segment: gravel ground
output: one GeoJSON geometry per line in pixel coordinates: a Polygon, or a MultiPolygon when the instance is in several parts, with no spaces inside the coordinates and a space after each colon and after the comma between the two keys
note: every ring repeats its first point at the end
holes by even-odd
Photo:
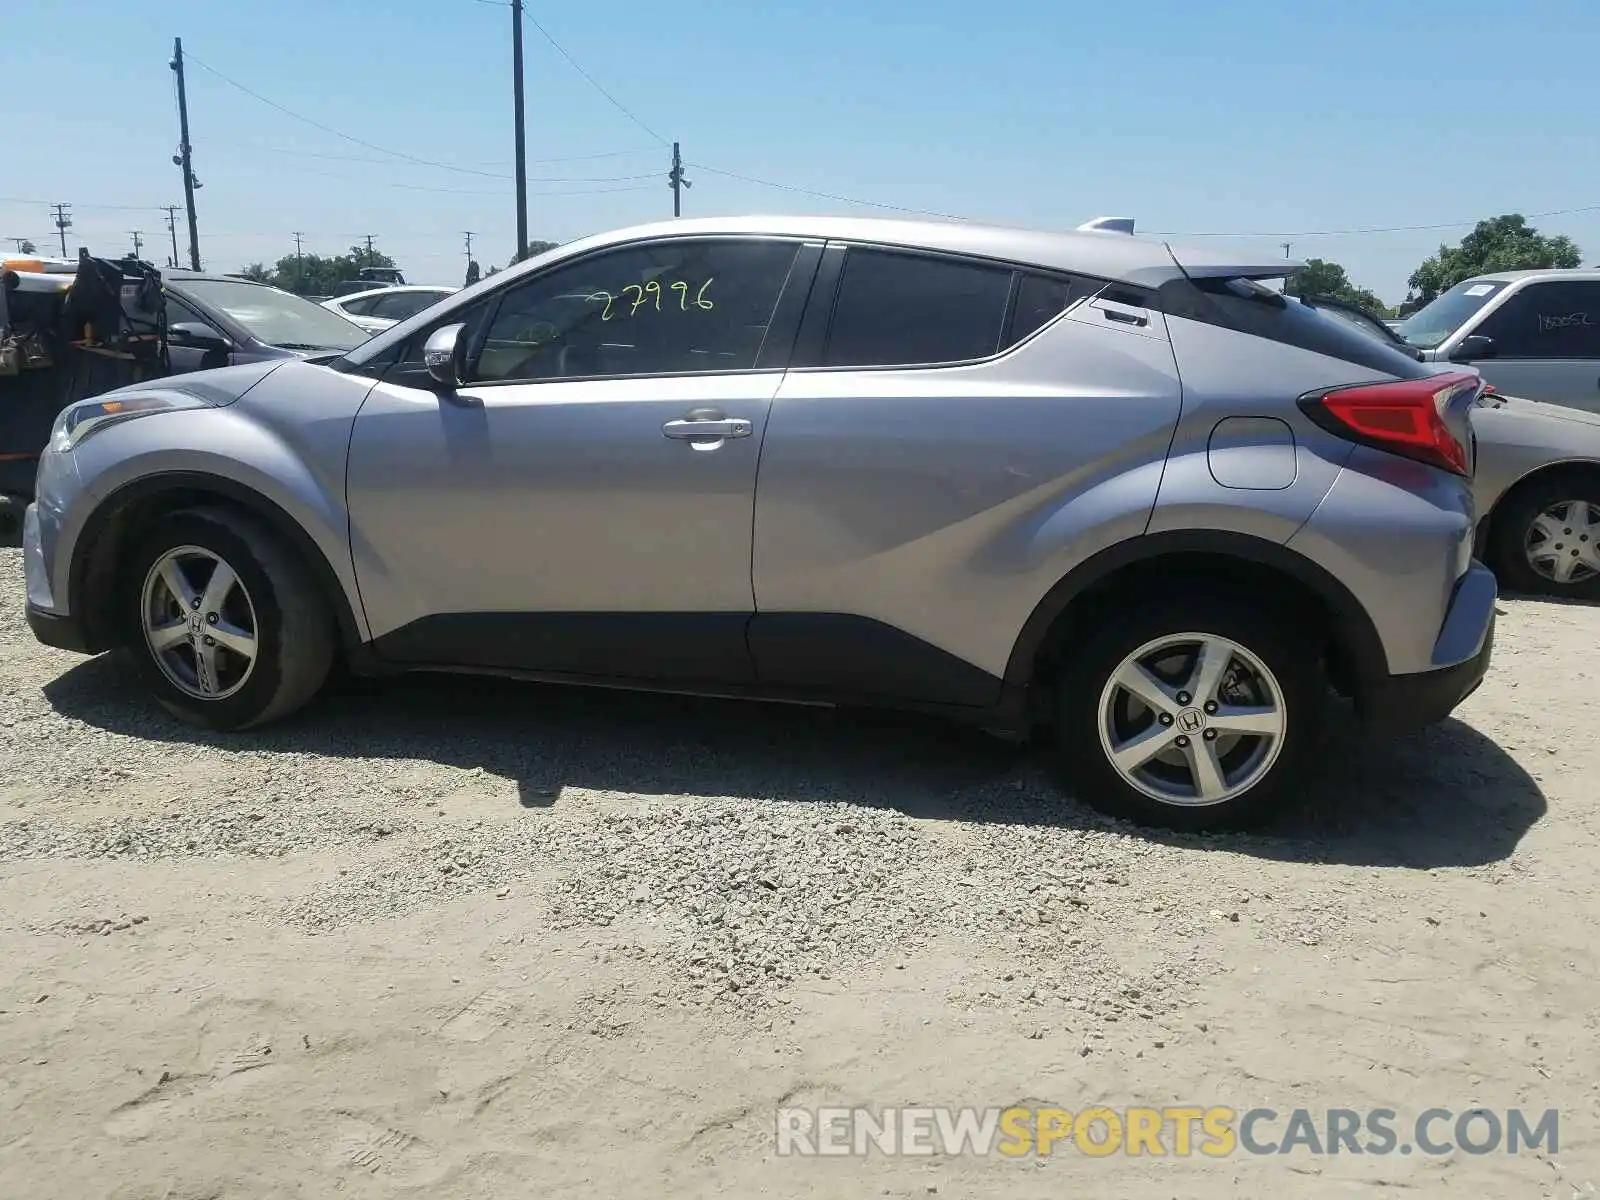
{"type": "Polygon", "coordinates": [[[1125,1195],[1592,1195],[1599,1176],[1594,926],[1597,744],[1586,722],[1599,610],[1506,600],[1493,677],[1452,722],[1390,747],[1365,747],[1347,733],[1305,811],[1264,836],[1156,837],[1098,818],[1061,794],[1026,757],[982,737],[909,718],[560,690],[441,678],[342,687],[298,720],[251,736],[210,736],[176,725],[123,684],[112,663],[43,650],[25,630],[19,552],[0,549],[0,1146],[0,1195],[79,1198],[695,1194],[1063,1196],[1075,1187],[1125,1195]],[[1562,1108],[1558,1154],[1161,1162],[1056,1156],[1035,1166],[974,1158],[773,1162],[773,1108],[789,1104],[1009,1104],[1021,1097],[1116,1104],[1562,1108]]]}

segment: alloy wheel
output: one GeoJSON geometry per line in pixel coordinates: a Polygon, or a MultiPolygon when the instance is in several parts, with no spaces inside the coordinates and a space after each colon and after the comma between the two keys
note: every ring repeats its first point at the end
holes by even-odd
{"type": "Polygon", "coordinates": [[[216,553],[193,545],[176,548],[160,556],[151,566],[141,591],[141,624],[146,645],[165,678],[186,695],[215,702],[236,694],[251,677],[258,657],[259,627],[252,599],[232,567],[216,553]]]}
{"type": "Polygon", "coordinates": [[[1184,631],[1151,640],[1125,657],[1102,689],[1098,710],[1100,743],[1114,769],[1131,786],[1161,803],[1183,806],[1205,806],[1223,803],[1249,790],[1272,769],[1283,746],[1288,723],[1282,688],[1269,668],[1243,645],[1218,635],[1184,631]]]}

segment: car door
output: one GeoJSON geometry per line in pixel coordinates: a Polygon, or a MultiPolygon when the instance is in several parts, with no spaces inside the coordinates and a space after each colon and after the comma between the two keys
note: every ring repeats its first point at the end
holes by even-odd
{"type": "Polygon", "coordinates": [[[1116,526],[1121,537],[1142,534],[1154,502],[1163,458],[1179,415],[1181,392],[1164,321],[1138,294],[1100,281],[949,256],[872,247],[829,245],[786,377],[772,407],[757,492],[753,567],[757,610],[748,638],[764,685],[979,707],[996,701],[1008,655],[1039,594],[1030,594],[1030,550],[1045,524],[1058,524],[1063,496],[1084,496],[1085,525],[1116,526]]]}
{"type": "Polygon", "coordinates": [[[1534,281],[1522,285],[1460,335],[1481,335],[1492,339],[1493,351],[1489,357],[1468,360],[1490,384],[1507,394],[1600,412],[1600,280],[1534,281]]]}
{"type": "Polygon", "coordinates": [[[754,606],[749,568],[756,466],[771,400],[782,376],[820,245],[763,237],[662,238],[610,248],[548,266],[481,299],[466,316],[470,341],[463,386],[451,393],[430,385],[419,359],[426,326],[374,388],[355,422],[348,460],[348,496],[356,570],[378,654],[391,660],[635,680],[745,683],[752,675],[744,633],[754,606]]]}

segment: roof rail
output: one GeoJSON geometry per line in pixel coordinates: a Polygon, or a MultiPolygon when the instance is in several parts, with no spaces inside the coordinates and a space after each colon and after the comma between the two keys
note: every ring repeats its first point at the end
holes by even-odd
{"type": "Polygon", "coordinates": [[[1132,235],[1135,231],[1135,219],[1131,217],[1108,217],[1095,218],[1077,227],[1077,231],[1086,232],[1111,232],[1132,235]]]}

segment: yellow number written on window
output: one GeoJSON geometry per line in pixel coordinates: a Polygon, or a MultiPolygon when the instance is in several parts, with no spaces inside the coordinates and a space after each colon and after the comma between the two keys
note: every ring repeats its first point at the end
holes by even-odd
{"type": "Polygon", "coordinates": [[[601,306],[601,320],[606,321],[626,316],[632,318],[642,307],[651,306],[654,312],[663,312],[663,298],[666,292],[676,293],[680,311],[689,312],[691,303],[697,310],[713,310],[716,304],[707,295],[714,281],[714,276],[703,281],[696,290],[692,283],[680,280],[672,282],[664,288],[660,281],[653,279],[642,284],[628,284],[617,293],[598,291],[586,296],[587,301],[601,306]],[[619,299],[626,301],[626,309],[615,305],[619,299]],[[694,299],[690,299],[690,292],[694,290],[694,299]]]}

